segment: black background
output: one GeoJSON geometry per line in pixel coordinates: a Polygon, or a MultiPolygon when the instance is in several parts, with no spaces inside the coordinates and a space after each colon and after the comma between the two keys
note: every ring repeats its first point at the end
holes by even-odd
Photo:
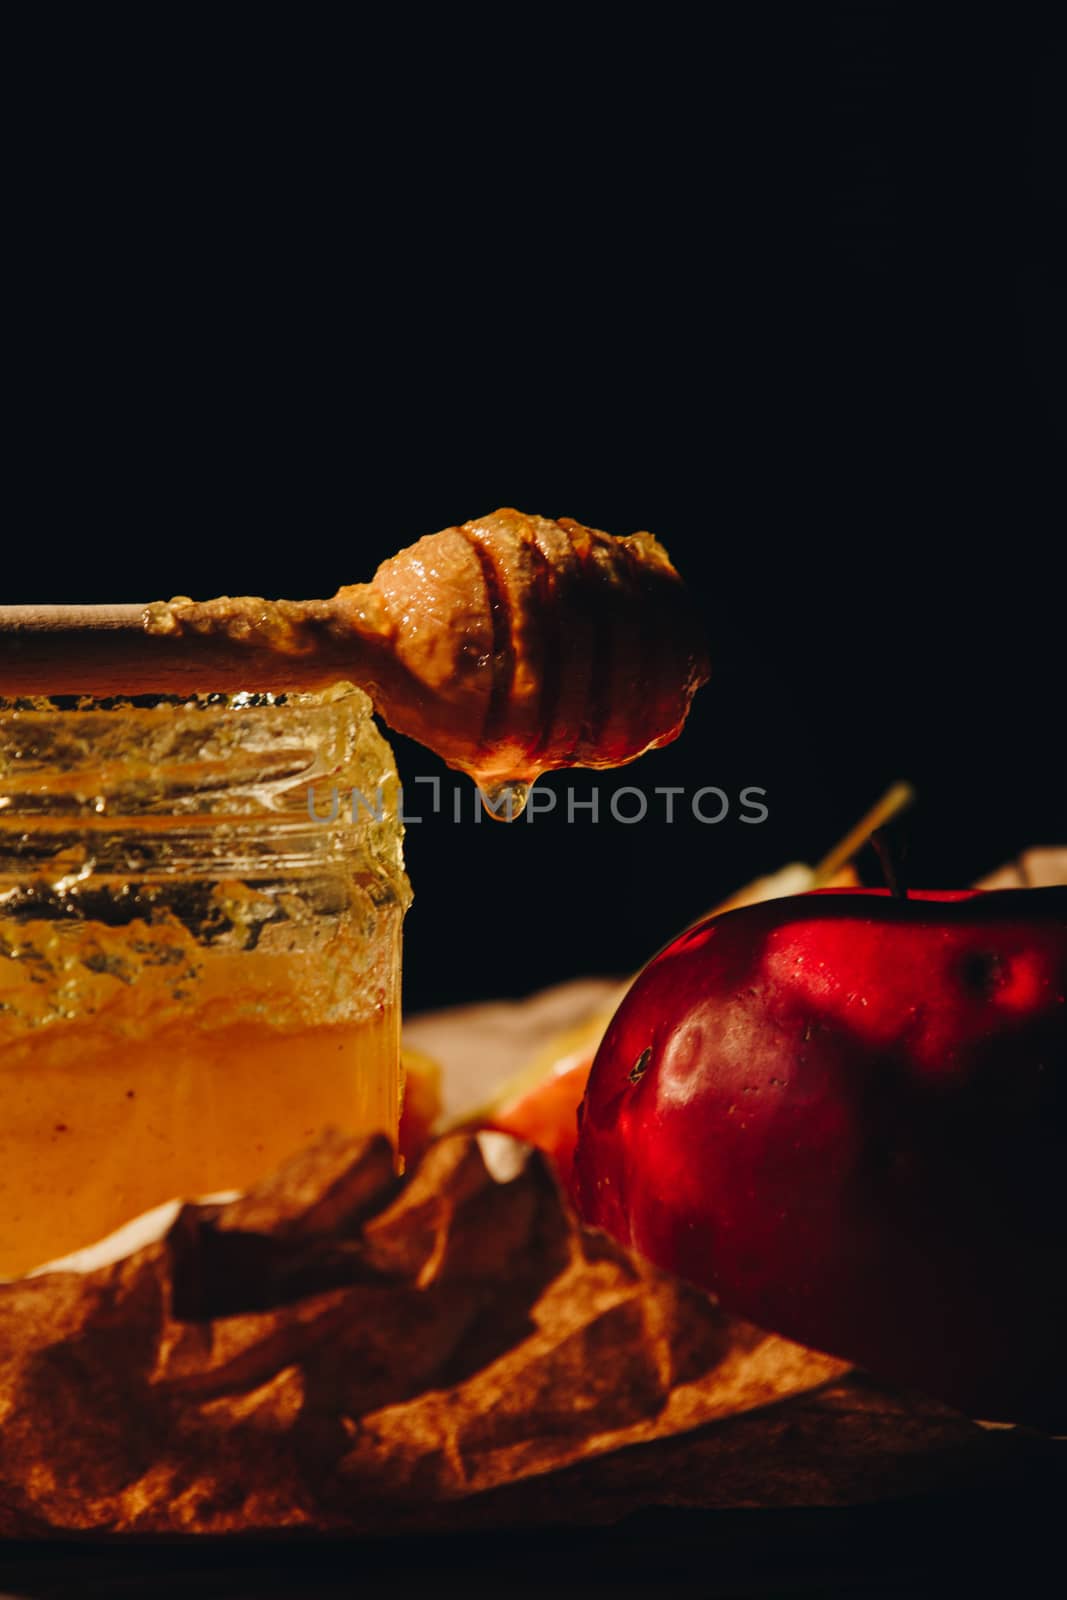
{"type": "MultiPolygon", "coordinates": [[[[579,795],[624,784],[720,786],[735,802],[720,825],[665,821],[659,796],[638,826],[546,816],[509,826],[429,817],[409,829],[408,1007],[526,991],[570,975],[630,971],[686,921],[757,873],[820,856],[895,777],[917,785],[909,852],[915,883],[963,883],[1031,844],[1067,841],[1062,718],[1064,567],[1063,66],[1059,8],[857,5],[715,8],[692,18],[605,15],[594,39],[547,11],[464,28],[450,15],[400,19],[392,36],[354,32],[352,16],[249,16],[241,27],[172,20],[158,38],[100,18],[68,17],[22,57],[6,230],[18,287],[10,294],[4,600],[141,600],[175,592],[328,595],[419,535],[507,503],[624,533],[651,527],[703,598],[716,670],[678,743],[622,773],[572,775],[579,795]],[[736,797],[746,784],[766,788],[767,823],[741,824],[736,797]]],[[[402,776],[444,774],[434,757],[398,739],[402,776]]]]}

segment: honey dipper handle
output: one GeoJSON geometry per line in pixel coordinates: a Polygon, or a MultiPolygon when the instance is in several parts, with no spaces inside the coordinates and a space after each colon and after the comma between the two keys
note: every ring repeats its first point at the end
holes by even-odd
{"type": "Polygon", "coordinates": [[[0,635],[33,633],[58,634],[74,630],[81,634],[84,630],[99,629],[142,628],[146,609],[144,604],[108,605],[0,605],[0,635]]]}
{"type": "Polygon", "coordinates": [[[63,695],[119,696],[308,689],[345,677],[360,683],[369,648],[352,629],[335,634],[333,602],[277,602],[244,600],[206,603],[153,603],[149,605],[0,605],[0,697],[63,695]]]}
{"type": "Polygon", "coordinates": [[[120,685],[131,661],[143,647],[144,605],[0,605],[0,696],[11,697],[56,694],[88,694],[136,693],[138,689],[120,685]]]}

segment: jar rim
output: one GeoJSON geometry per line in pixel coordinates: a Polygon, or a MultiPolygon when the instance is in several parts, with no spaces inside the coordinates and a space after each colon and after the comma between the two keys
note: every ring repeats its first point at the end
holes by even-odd
{"type": "Polygon", "coordinates": [[[0,697],[0,725],[15,722],[32,725],[36,718],[47,718],[50,726],[60,719],[70,719],[74,727],[90,716],[124,717],[134,721],[143,717],[150,725],[169,712],[180,712],[206,719],[238,713],[243,717],[267,722],[296,708],[306,713],[321,711],[329,715],[337,705],[351,705],[370,713],[374,706],[365,691],[349,681],[340,681],[319,691],[210,693],[181,695],[158,694],[128,697],[58,696],[0,697]]]}
{"type": "Polygon", "coordinates": [[[375,724],[371,699],[361,688],[343,682],[319,693],[152,698],[148,705],[81,699],[75,706],[37,701],[10,711],[0,706],[0,880],[44,879],[80,853],[99,872],[153,872],[165,851],[170,870],[207,871],[239,876],[261,859],[287,863],[286,870],[314,870],[330,856],[384,880],[401,901],[411,896],[403,869],[400,782],[392,749],[375,724]]]}
{"type": "Polygon", "coordinates": [[[305,801],[309,786],[394,787],[398,781],[393,753],[373,722],[371,698],[354,684],[340,684],[317,694],[153,697],[147,705],[82,699],[75,705],[40,700],[8,710],[0,705],[0,821],[6,828],[21,817],[29,825],[48,816],[134,818],[176,818],[287,815],[314,821],[305,801]]]}

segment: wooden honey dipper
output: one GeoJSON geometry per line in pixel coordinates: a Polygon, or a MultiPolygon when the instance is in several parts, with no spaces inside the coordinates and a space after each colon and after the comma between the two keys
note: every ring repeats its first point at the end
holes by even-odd
{"type": "Polygon", "coordinates": [[[554,521],[506,509],[423,538],[381,564],[371,582],[341,588],[331,600],[303,602],[242,597],[118,606],[0,606],[0,695],[121,695],[310,690],[344,678],[364,688],[388,724],[437,752],[449,766],[471,774],[488,797],[507,786],[521,792],[543,771],[564,766],[606,767],[622,764],[678,736],[694,693],[709,673],[696,609],[662,546],[647,532],[617,538],[568,519],[554,521]]]}

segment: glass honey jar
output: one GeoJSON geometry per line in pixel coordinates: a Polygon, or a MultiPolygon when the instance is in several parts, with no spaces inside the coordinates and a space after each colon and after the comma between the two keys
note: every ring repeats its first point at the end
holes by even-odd
{"type": "Polygon", "coordinates": [[[342,684],[322,695],[208,697],[178,702],[0,701],[0,1275],[13,1276],[86,1245],[163,1200],[249,1186],[330,1124],[352,1133],[399,1130],[400,926],[411,896],[403,865],[398,779],[391,750],[373,723],[370,700],[359,689],[342,684]]]}

